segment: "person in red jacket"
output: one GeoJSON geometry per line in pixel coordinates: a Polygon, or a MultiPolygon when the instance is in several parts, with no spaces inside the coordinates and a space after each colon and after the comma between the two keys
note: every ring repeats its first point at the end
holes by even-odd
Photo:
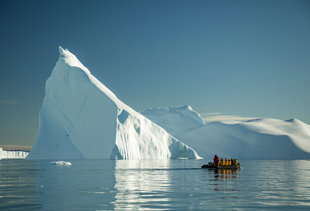
{"type": "Polygon", "coordinates": [[[214,161],[213,162],[215,166],[218,166],[219,160],[219,158],[216,154],[214,157],[214,161]]]}

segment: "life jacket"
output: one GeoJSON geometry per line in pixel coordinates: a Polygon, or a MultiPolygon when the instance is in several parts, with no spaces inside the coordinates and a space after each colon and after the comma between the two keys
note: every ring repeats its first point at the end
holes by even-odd
{"type": "Polygon", "coordinates": [[[223,158],[221,158],[220,163],[221,166],[225,165],[224,164],[224,162],[223,158]]]}
{"type": "Polygon", "coordinates": [[[219,158],[216,154],[216,156],[214,156],[214,163],[218,163],[219,162],[219,158]]]}

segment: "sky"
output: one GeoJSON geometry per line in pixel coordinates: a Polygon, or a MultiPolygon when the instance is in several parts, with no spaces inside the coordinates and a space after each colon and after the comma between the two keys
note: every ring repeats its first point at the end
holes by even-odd
{"type": "Polygon", "coordinates": [[[69,49],[98,79],[108,87],[124,102],[138,111],[154,107],[174,107],[189,105],[205,117],[213,116],[248,117],[265,117],[286,120],[294,117],[310,125],[310,0],[220,0],[216,1],[200,0],[92,0],[87,1],[51,0],[44,1],[38,0],[0,0],[0,144],[32,145],[36,138],[39,126],[38,115],[43,100],[45,83],[59,57],[58,46],[69,49]]]}

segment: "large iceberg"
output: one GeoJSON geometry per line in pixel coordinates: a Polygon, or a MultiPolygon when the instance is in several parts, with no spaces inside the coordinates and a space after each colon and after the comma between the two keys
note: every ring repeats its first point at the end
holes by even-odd
{"type": "Polygon", "coordinates": [[[177,131],[177,133],[170,133],[183,142],[189,145],[195,149],[198,154],[206,158],[210,158],[215,154],[225,157],[235,157],[247,159],[310,159],[310,125],[296,119],[287,120],[285,121],[276,119],[262,118],[244,121],[220,121],[208,123],[204,125],[196,124],[200,122],[196,115],[192,115],[194,110],[183,108],[155,109],[150,109],[146,111],[147,117],[168,131],[177,131]],[[168,120],[170,116],[174,116],[172,121],[168,120]],[[176,112],[176,110],[182,110],[182,112],[176,112]]]}
{"type": "Polygon", "coordinates": [[[46,83],[44,100],[40,113],[40,127],[37,139],[27,159],[156,159],[179,158],[190,158],[195,159],[200,157],[195,151],[172,136],[162,128],[128,106],[117,98],[108,88],[95,78],[85,66],[69,51],[59,47],[60,55],[51,75],[46,83]]]}
{"type": "Polygon", "coordinates": [[[198,128],[194,130],[182,133],[177,135],[178,138],[185,143],[191,143],[191,146],[202,156],[206,157],[217,153],[218,154],[225,157],[237,157],[245,159],[310,159],[310,126],[296,119],[283,121],[283,120],[263,118],[261,119],[257,119],[245,121],[232,121],[212,122],[203,127],[198,128]]]}

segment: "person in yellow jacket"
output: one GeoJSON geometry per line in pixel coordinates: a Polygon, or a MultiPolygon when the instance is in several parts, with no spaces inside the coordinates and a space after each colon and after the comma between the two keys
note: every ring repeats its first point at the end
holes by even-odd
{"type": "Polygon", "coordinates": [[[238,161],[236,157],[234,160],[234,165],[238,165],[238,161]]]}
{"type": "Polygon", "coordinates": [[[225,166],[228,165],[228,161],[225,157],[225,166]]]}
{"type": "Polygon", "coordinates": [[[224,161],[222,157],[220,160],[220,166],[224,166],[224,161]]]}

